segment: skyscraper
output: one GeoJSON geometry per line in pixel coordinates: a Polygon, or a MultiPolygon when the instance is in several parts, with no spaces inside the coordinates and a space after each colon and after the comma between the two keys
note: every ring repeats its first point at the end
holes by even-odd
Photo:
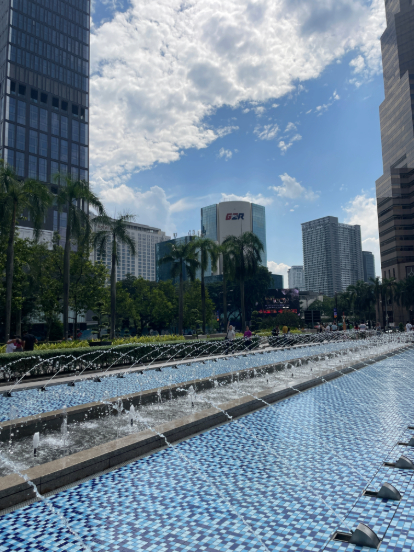
{"type": "MultiPolygon", "coordinates": [[[[118,245],[118,258],[119,262],[116,271],[116,277],[117,281],[124,280],[127,274],[137,277],[141,277],[152,282],[156,280],[156,244],[170,239],[164,232],[157,228],[133,222],[127,224],[127,233],[135,244],[136,254],[132,254],[129,247],[125,245],[118,245]]],[[[112,247],[111,242],[108,242],[105,252],[101,252],[95,248],[91,253],[91,260],[95,262],[99,261],[106,265],[109,273],[111,269],[111,253],[112,247]]],[[[93,217],[91,217],[94,229],[100,229],[95,227],[93,221],[93,217]]]]}
{"type": "Polygon", "coordinates": [[[364,281],[368,283],[371,283],[371,278],[375,279],[376,276],[375,271],[375,260],[374,256],[372,252],[366,251],[362,251],[363,259],[363,261],[364,281]]]}
{"type": "Polygon", "coordinates": [[[414,142],[413,123],[414,115],[413,104],[414,74],[414,7],[410,0],[386,0],[385,5],[386,11],[387,27],[381,38],[385,98],[380,107],[381,140],[382,144],[383,174],[376,182],[376,190],[378,211],[382,278],[394,277],[398,280],[403,279],[414,272],[414,206],[412,199],[414,192],[414,142]]]}
{"type": "Polygon", "coordinates": [[[288,271],[288,286],[290,290],[295,288],[301,291],[307,290],[305,287],[304,270],[303,266],[292,266],[288,271]]]}
{"type": "Polygon", "coordinates": [[[332,297],[335,293],[344,291],[349,285],[354,284],[359,280],[363,280],[363,269],[361,235],[360,226],[343,224],[338,222],[338,218],[329,216],[302,224],[302,235],[305,281],[305,290],[321,293],[332,297]]]}
{"type": "Polygon", "coordinates": [[[243,233],[248,231],[252,232],[259,238],[263,245],[264,251],[261,255],[261,264],[267,267],[266,229],[265,207],[255,204],[243,201],[228,201],[208,206],[201,209],[201,233],[205,237],[222,244],[226,237],[231,236],[239,236],[243,233]]]}
{"type": "MultiPolygon", "coordinates": [[[[52,193],[56,193],[58,185],[53,178],[56,173],[69,174],[74,178],[89,181],[89,128],[89,49],[90,5],[89,0],[3,0],[0,4],[0,156],[13,167],[20,178],[36,178],[48,184],[52,193]]],[[[50,236],[56,230],[64,237],[66,230],[66,214],[51,209],[45,222],[45,234],[50,236]]],[[[32,224],[29,220],[20,222],[26,229],[26,235],[32,224]]]]}

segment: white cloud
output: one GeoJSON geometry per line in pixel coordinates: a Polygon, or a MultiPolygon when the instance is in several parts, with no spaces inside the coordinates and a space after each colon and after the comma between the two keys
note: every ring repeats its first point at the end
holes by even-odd
{"type": "Polygon", "coordinates": [[[283,275],[284,279],[284,287],[287,288],[288,286],[288,276],[287,272],[291,267],[288,265],[284,263],[277,263],[273,261],[268,261],[267,263],[267,267],[270,272],[274,274],[276,274],[283,275]]]}
{"type": "MultiPolygon", "coordinates": [[[[91,155],[91,180],[103,187],[123,184],[133,172],[161,163],[176,161],[187,148],[206,148],[223,133],[205,123],[206,117],[223,105],[235,107],[247,102],[263,103],[303,89],[303,82],[318,77],[329,64],[339,60],[348,52],[353,51],[364,59],[365,68],[358,81],[381,71],[379,38],[384,28],[384,0],[320,0],[315,4],[314,0],[199,0],[190,4],[179,0],[130,0],[128,9],[114,14],[112,19],[93,29],[91,40],[91,155]]],[[[227,131],[236,131],[230,126],[227,131]]]]}
{"type": "Polygon", "coordinates": [[[334,101],[336,101],[340,99],[340,97],[336,90],[333,92],[333,96],[332,97],[334,101]]]}
{"type": "Polygon", "coordinates": [[[253,108],[253,110],[256,114],[256,115],[260,117],[266,112],[266,108],[262,106],[258,106],[258,107],[253,108]]]}
{"type": "Polygon", "coordinates": [[[282,181],[282,186],[272,186],[268,188],[275,191],[279,197],[291,199],[295,199],[297,198],[304,199],[308,201],[312,201],[318,198],[319,194],[312,191],[311,188],[306,188],[299,183],[295,178],[290,176],[286,173],[279,176],[282,181]]]}
{"type": "Polygon", "coordinates": [[[286,133],[291,132],[297,130],[297,129],[296,125],[292,122],[289,122],[286,127],[285,132],[286,133]]]}
{"type": "Polygon", "coordinates": [[[279,130],[279,128],[277,124],[268,124],[270,125],[265,125],[261,127],[257,125],[253,132],[260,140],[271,140],[275,138],[279,130]]]}
{"type": "Polygon", "coordinates": [[[254,203],[265,206],[271,205],[274,199],[270,197],[266,197],[261,194],[254,195],[250,193],[245,194],[244,196],[240,196],[235,194],[230,194],[222,193],[220,201],[244,201],[254,203]]]}
{"type": "Polygon", "coordinates": [[[282,140],[278,143],[278,147],[280,148],[282,155],[286,152],[288,148],[290,148],[293,144],[293,143],[302,139],[302,137],[300,134],[296,134],[286,142],[282,140]]]}
{"type": "Polygon", "coordinates": [[[342,208],[346,215],[344,222],[348,224],[357,224],[361,226],[361,230],[362,246],[363,250],[371,251],[375,257],[375,263],[376,273],[379,277],[381,274],[380,253],[379,246],[378,223],[376,200],[374,197],[369,197],[364,191],[361,194],[354,197],[346,206],[342,208]]]}
{"type": "Polygon", "coordinates": [[[273,103],[271,107],[274,108],[275,108],[279,107],[279,104],[274,103],[274,105],[273,103]]]}
{"type": "Polygon", "coordinates": [[[231,150],[227,150],[223,148],[221,148],[218,154],[219,159],[220,158],[224,158],[227,161],[232,158],[232,156],[233,154],[231,150]]]}

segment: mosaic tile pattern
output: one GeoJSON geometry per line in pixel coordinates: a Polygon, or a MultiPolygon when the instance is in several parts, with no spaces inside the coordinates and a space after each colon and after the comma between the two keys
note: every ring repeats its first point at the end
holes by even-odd
{"type": "Polygon", "coordinates": [[[274,351],[270,353],[251,355],[247,357],[236,357],[230,360],[208,361],[203,364],[199,362],[194,362],[189,366],[183,365],[177,370],[170,367],[163,368],[161,372],[150,370],[143,375],[136,373],[127,374],[125,378],[121,379],[111,376],[104,377],[100,383],[95,382],[91,379],[77,382],[75,388],[64,385],[50,386],[45,393],[37,389],[14,391],[11,398],[0,395],[0,422],[19,417],[26,417],[60,409],[65,406],[70,407],[97,401],[103,401],[115,397],[184,382],[195,379],[199,379],[247,368],[259,368],[264,365],[281,362],[313,355],[324,355],[329,352],[345,350],[349,348],[349,342],[327,343],[317,347],[304,347],[293,349],[274,351]],[[12,418],[10,414],[12,406],[15,410],[12,418]]]}
{"type": "MultiPolygon", "coordinates": [[[[408,552],[414,547],[414,495],[413,472],[384,467],[384,461],[394,461],[403,453],[414,460],[414,450],[397,444],[414,434],[407,426],[414,423],[414,351],[406,352],[290,398],[228,424],[211,430],[181,443],[55,495],[49,499],[79,534],[91,551],[128,552],[143,550],[154,552],[180,551],[235,552],[278,551],[360,551],[355,546],[330,540],[334,531],[354,529],[360,521],[369,524],[383,540],[379,551],[408,552]],[[404,496],[400,503],[362,496],[363,489],[378,490],[384,480],[394,484],[404,496]]],[[[37,503],[0,517],[0,552],[19,551],[79,551],[83,548],[43,503],[37,503]]]]}

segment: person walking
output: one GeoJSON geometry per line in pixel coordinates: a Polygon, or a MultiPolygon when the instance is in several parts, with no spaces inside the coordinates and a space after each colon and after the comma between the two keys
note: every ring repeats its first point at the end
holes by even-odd
{"type": "Polygon", "coordinates": [[[244,333],[245,349],[246,347],[249,351],[251,349],[252,343],[252,333],[249,328],[249,326],[246,326],[246,330],[244,333]]]}
{"type": "Polygon", "coordinates": [[[229,351],[231,346],[231,342],[234,340],[235,336],[235,331],[232,325],[228,324],[230,323],[228,321],[227,331],[226,338],[225,336],[226,346],[226,353],[227,355],[229,351]]]}
{"type": "Polygon", "coordinates": [[[408,332],[412,331],[412,326],[410,322],[408,321],[407,320],[406,327],[406,331],[408,332]]]}
{"type": "Polygon", "coordinates": [[[20,337],[16,337],[15,342],[15,351],[13,352],[23,352],[23,342],[20,337]]]}
{"type": "Polygon", "coordinates": [[[379,322],[377,322],[375,328],[377,335],[380,335],[382,330],[381,331],[381,326],[379,322]]]}
{"type": "Polygon", "coordinates": [[[6,353],[11,353],[15,352],[16,348],[15,341],[16,341],[14,337],[13,339],[9,339],[6,344],[6,353]]]}
{"type": "Polygon", "coordinates": [[[34,350],[34,346],[38,341],[35,336],[30,333],[26,331],[23,336],[23,343],[24,351],[32,351],[34,350]]]}

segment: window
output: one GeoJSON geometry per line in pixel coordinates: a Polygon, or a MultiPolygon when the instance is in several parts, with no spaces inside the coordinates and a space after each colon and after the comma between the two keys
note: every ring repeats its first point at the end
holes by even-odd
{"type": "Polygon", "coordinates": [[[40,133],[39,136],[39,154],[44,157],[47,157],[47,135],[42,133],[40,133]]]}
{"type": "Polygon", "coordinates": [[[26,124],[26,103],[22,101],[19,100],[17,103],[18,103],[17,117],[17,122],[24,125],[26,124]]]}
{"type": "Polygon", "coordinates": [[[30,129],[29,134],[29,152],[36,155],[38,154],[38,132],[30,129]]]}
{"type": "Polygon", "coordinates": [[[10,98],[12,97],[7,96],[6,113],[6,118],[14,122],[16,121],[16,102],[15,98],[10,98]]]}
{"type": "Polygon", "coordinates": [[[37,179],[37,158],[33,156],[30,155],[29,158],[29,178],[37,179]]]}
{"type": "Polygon", "coordinates": [[[25,96],[26,94],[26,86],[21,84],[19,84],[18,88],[18,92],[19,96],[25,96]]]}
{"type": "Polygon", "coordinates": [[[59,116],[55,113],[52,112],[51,117],[51,130],[52,134],[59,136],[59,116]]]}
{"type": "Polygon", "coordinates": [[[53,231],[56,232],[58,231],[58,212],[55,210],[54,209],[53,216],[53,231]]]}
{"type": "Polygon", "coordinates": [[[48,95],[45,93],[41,93],[40,98],[41,103],[47,104],[48,95]]]}
{"type": "Polygon", "coordinates": [[[68,111],[68,102],[66,101],[62,101],[61,104],[61,109],[64,111],[68,111]]]}
{"type": "Polygon", "coordinates": [[[88,165],[88,148],[84,146],[80,146],[80,153],[79,162],[80,166],[85,167],[89,166],[88,165]]]}
{"type": "Polygon", "coordinates": [[[59,99],[57,97],[53,97],[52,100],[52,106],[53,108],[57,108],[58,110],[59,106],[59,99]]]}
{"type": "Polygon", "coordinates": [[[83,123],[80,123],[80,140],[79,140],[81,144],[86,145],[88,144],[87,139],[87,125],[83,123]]]}
{"type": "MultiPolygon", "coordinates": [[[[51,178],[54,182],[55,180],[55,174],[56,176],[59,172],[59,168],[58,163],[52,161],[51,164],[51,178]]],[[[56,187],[56,192],[52,192],[54,193],[57,193],[57,189],[56,187]]]]}
{"type": "Polygon", "coordinates": [[[43,182],[46,182],[47,180],[47,160],[45,159],[39,158],[39,180],[43,182]]]}
{"type": "Polygon", "coordinates": [[[25,128],[23,127],[17,126],[16,141],[16,148],[21,150],[25,150],[25,128]]]}
{"type": "Polygon", "coordinates": [[[8,147],[14,148],[15,146],[15,125],[11,123],[6,123],[5,128],[5,146],[10,146],[8,147]]]}
{"type": "Polygon", "coordinates": [[[16,82],[14,81],[9,81],[10,83],[10,93],[14,94],[15,92],[16,94],[16,82]]]}
{"type": "Polygon", "coordinates": [[[32,88],[31,91],[31,100],[35,102],[39,101],[38,100],[38,91],[32,88]]]}
{"type": "Polygon", "coordinates": [[[71,161],[72,165],[79,165],[79,147],[78,145],[73,143],[72,145],[71,152],[71,161]]]}
{"type": "Polygon", "coordinates": [[[77,180],[79,179],[79,175],[78,168],[72,166],[71,171],[71,176],[73,180],[77,180]]]}
{"type": "Polygon", "coordinates": [[[79,122],[72,120],[72,141],[79,142],[79,122]]]}
{"type": "Polygon", "coordinates": [[[64,116],[62,116],[61,119],[61,134],[62,138],[68,138],[68,118],[64,116]]]}
{"type": "Polygon", "coordinates": [[[38,127],[38,123],[39,109],[38,107],[34,105],[30,105],[30,126],[33,128],[37,129],[38,127]]]}
{"type": "Polygon", "coordinates": [[[24,164],[25,158],[24,153],[20,152],[16,152],[16,165],[15,169],[18,176],[23,177],[24,177],[24,164]]]}
{"type": "Polygon", "coordinates": [[[67,213],[63,212],[60,215],[60,228],[62,228],[66,229],[67,225],[67,213]]]}
{"type": "Polygon", "coordinates": [[[61,149],[60,160],[65,163],[69,162],[68,161],[68,142],[65,140],[61,140],[61,149]]]}
{"type": "Polygon", "coordinates": [[[80,169],[80,180],[87,182],[88,182],[88,171],[83,169],[80,169]]]}
{"type": "Polygon", "coordinates": [[[9,149],[6,149],[5,147],[4,152],[5,161],[9,166],[14,167],[14,151],[9,149]]]}
{"type": "MultiPolygon", "coordinates": [[[[58,138],[52,136],[51,139],[51,155],[52,159],[57,160],[59,159],[59,142],[58,138]]],[[[54,174],[53,171],[52,174],[54,174]]]]}
{"type": "Polygon", "coordinates": [[[74,116],[78,116],[79,112],[79,110],[78,105],[76,105],[72,104],[72,113],[74,116]]]}

